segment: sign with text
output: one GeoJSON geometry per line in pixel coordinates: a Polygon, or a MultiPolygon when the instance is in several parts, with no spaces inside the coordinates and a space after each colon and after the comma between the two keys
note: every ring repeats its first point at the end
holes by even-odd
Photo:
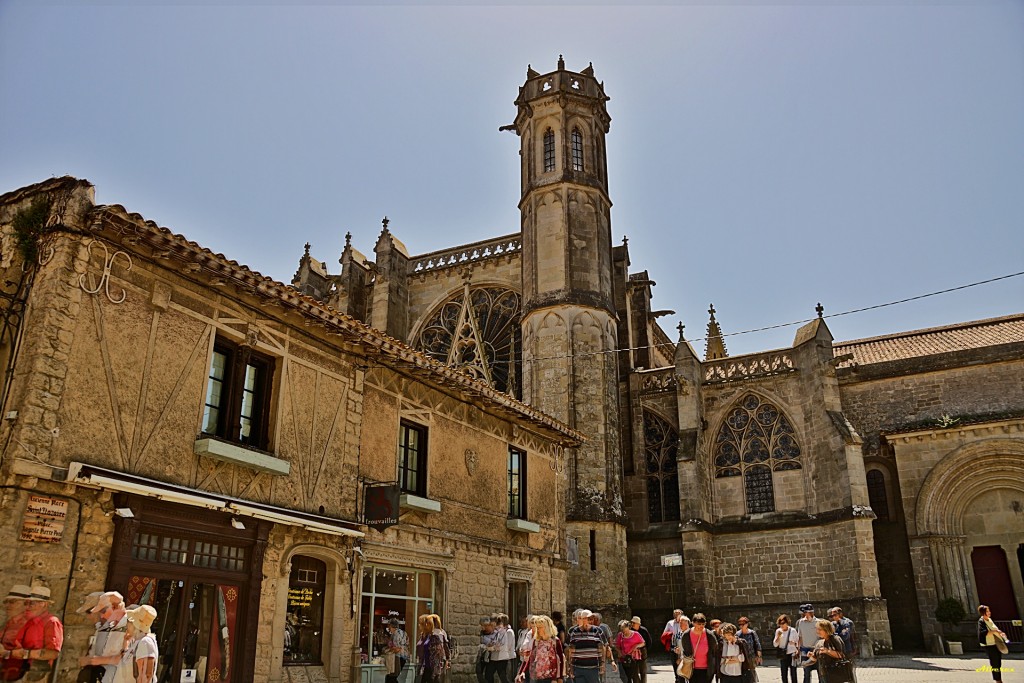
{"type": "Polygon", "coordinates": [[[290,588],[288,592],[288,607],[290,612],[292,607],[307,607],[311,606],[315,591],[311,588],[290,588]]]}
{"type": "Polygon", "coordinates": [[[661,556],[661,562],[663,567],[682,566],[683,562],[682,554],[669,554],[661,556]]]}
{"type": "Polygon", "coordinates": [[[19,540],[34,542],[58,543],[62,540],[68,507],[68,501],[63,499],[36,495],[29,495],[19,540]]]}
{"type": "Polygon", "coordinates": [[[400,491],[398,485],[391,484],[387,485],[379,485],[367,486],[364,491],[364,520],[368,526],[379,531],[383,531],[387,528],[398,523],[400,491]]]}

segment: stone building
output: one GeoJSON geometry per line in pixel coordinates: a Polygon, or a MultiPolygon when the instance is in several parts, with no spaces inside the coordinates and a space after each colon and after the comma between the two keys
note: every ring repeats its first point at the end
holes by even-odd
{"type": "Polygon", "coordinates": [[[647,271],[632,269],[627,242],[612,243],[605,137],[609,132],[608,98],[592,67],[569,72],[560,58],[556,70],[542,75],[531,68],[517,98],[513,130],[521,139],[521,225],[507,235],[413,256],[384,223],[370,258],[356,250],[349,235],[335,275],[306,249],[292,282],[297,289],[565,422],[590,438],[582,447],[567,454],[568,607],[585,606],[664,619],[672,607],[704,608],[729,619],[746,613],[762,632],[774,628],[774,617],[809,601],[821,608],[838,603],[860,626],[867,652],[932,645],[939,628],[933,613],[940,598],[954,595],[968,607],[986,599],[1000,618],[1011,619],[1022,609],[1020,540],[1024,533],[1022,460],[1024,403],[1024,315],[836,344],[822,314],[797,331],[792,347],[730,357],[713,306],[701,355],[684,338],[670,339],[657,321],[671,312],[652,307],[653,281],[647,271]]]}
{"type": "MultiPolygon", "coordinates": [[[[381,681],[383,624],[393,616],[416,638],[416,617],[437,612],[457,643],[474,645],[480,613],[564,610],[567,560],[564,488],[565,457],[583,442],[580,433],[493,386],[449,367],[352,318],[117,206],[95,206],[89,182],[60,177],[0,196],[0,264],[4,285],[0,354],[5,370],[0,461],[0,574],[11,583],[43,583],[50,588],[67,631],[56,680],[73,680],[93,626],[74,610],[87,592],[116,588],[131,602],[156,606],[161,680],[236,681],[381,681]],[[392,507],[382,531],[364,524],[365,501],[389,491],[392,507]]],[[[466,655],[456,659],[456,677],[469,678],[473,660],[466,655]]]]}

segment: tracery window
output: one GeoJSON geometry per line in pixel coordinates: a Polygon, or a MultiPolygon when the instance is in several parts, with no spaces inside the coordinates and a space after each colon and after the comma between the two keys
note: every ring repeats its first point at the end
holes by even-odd
{"type": "Polygon", "coordinates": [[[888,498],[884,473],[874,468],[866,473],[869,503],[878,520],[888,521],[890,517],[889,513],[888,498]]]}
{"type": "Polygon", "coordinates": [[[753,394],[747,394],[728,415],[719,432],[715,442],[714,459],[716,478],[743,476],[747,513],[771,512],[775,510],[773,471],[801,469],[800,450],[792,424],[777,407],[753,394]]]}
{"type": "Polygon", "coordinates": [[[648,512],[649,522],[678,521],[680,516],[677,463],[678,433],[669,423],[655,414],[645,411],[643,416],[645,451],[646,477],[648,496],[648,512]]]}
{"type": "Polygon", "coordinates": [[[572,167],[574,171],[584,171],[583,146],[583,137],[578,128],[574,128],[571,135],[572,167]]]}
{"type": "Polygon", "coordinates": [[[519,398],[521,389],[520,381],[522,336],[520,324],[521,302],[520,295],[515,291],[493,287],[470,288],[467,284],[463,291],[442,304],[428,319],[416,343],[417,348],[446,365],[457,368],[503,392],[519,398]]]}
{"type": "Polygon", "coordinates": [[[553,130],[549,129],[545,133],[543,139],[544,172],[550,172],[555,170],[555,142],[553,130]]]}

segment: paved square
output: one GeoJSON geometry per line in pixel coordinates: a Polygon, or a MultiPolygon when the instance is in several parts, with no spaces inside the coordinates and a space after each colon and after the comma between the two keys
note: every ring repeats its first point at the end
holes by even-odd
{"type": "MultiPolygon", "coordinates": [[[[894,655],[859,661],[856,670],[858,683],[886,682],[917,683],[968,683],[975,680],[981,683],[993,680],[990,672],[983,668],[988,666],[988,660],[983,657],[971,656],[957,657],[926,655],[894,655]]],[[[1024,656],[1016,652],[1004,658],[1004,671],[1002,679],[1005,683],[1024,682],[1024,656]]],[[[648,683],[674,683],[670,662],[655,659],[648,677],[648,683]]],[[[759,683],[778,683],[781,679],[779,667],[773,659],[757,669],[759,683]]],[[[798,683],[803,681],[802,672],[798,672],[798,683]]],[[[818,683],[816,674],[811,676],[814,683],[818,683]]]]}

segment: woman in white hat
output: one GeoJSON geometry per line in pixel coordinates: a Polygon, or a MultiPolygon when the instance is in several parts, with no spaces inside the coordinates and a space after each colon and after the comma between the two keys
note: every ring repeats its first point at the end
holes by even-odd
{"type": "Polygon", "coordinates": [[[129,679],[134,683],[157,683],[158,644],[151,630],[152,625],[158,615],[156,609],[148,605],[144,605],[127,611],[128,628],[127,633],[131,643],[122,660],[122,666],[126,664],[127,670],[135,676],[129,679]]]}

